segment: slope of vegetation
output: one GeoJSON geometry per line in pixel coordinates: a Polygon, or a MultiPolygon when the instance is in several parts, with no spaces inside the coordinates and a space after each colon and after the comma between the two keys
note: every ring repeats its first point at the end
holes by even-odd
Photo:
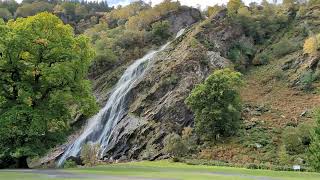
{"type": "MultiPolygon", "coordinates": [[[[253,3],[247,6],[240,0],[230,0],[227,5],[209,7],[203,14],[210,16],[203,20],[200,13],[192,14],[193,9],[181,6],[179,2],[167,0],[153,7],[142,1],[136,1],[125,7],[109,8],[106,2],[40,1],[27,0],[18,5],[15,1],[0,1],[0,79],[2,83],[0,90],[0,167],[27,167],[30,157],[39,157],[56,145],[62,143],[70,132],[73,119],[87,118],[97,110],[88,78],[93,83],[93,91],[102,105],[107,99],[108,94],[128,65],[151,50],[157,48],[172,38],[178,30],[172,28],[176,23],[174,17],[182,21],[187,13],[190,21],[183,22],[180,28],[202,21],[189,28],[184,35],[177,39],[161,54],[155,58],[153,67],[135,87],[130,102],[130,112],[123,127],[119,126],[120,141],[122,149],[118,150],[116,142],[112,148],[109,157],[123,160],[168,158],[193,164],[222,165],[258,169],[291,170],[293,165],[301,165],[302,170],[320,171],[320,140],[318,107],[320,103],[319,89],[320,81],[320,32],[319,28],[320,0],[303,1],[287,0],[280,4],[274,4],[264,0],[261,4],[253,3]],[[121,134],[135,119],[146,120],[130,134],[121,134]],[[39,13],[45,11],[50,13],[39,13]]],[[[98,147],[87,147],[87,153],[82,154],[83,162],[90,166],[99,162],[96,156],[98,147]]],[[[124,172],[121,165],[100,168],[112,174],[117,175],[118,170],[126,175],[146,175],[142,173],[124,172]]],[[[284,179],[294,178],[299,179],[318,177],[295,177],[295,172],[287,176],[278,175],[284,179]]],[[[92,171],[100,173],[98,169],[82,169],[83,173],[92,171]]],[[[71,159],[67,164],[72,167],[76,165],[71,159]]],[[[189,166],[173,164],[187,170],[189,166]]],[[[161,163],[151,165],[159,168],[163,168],[161,163]]],[[[186,179],[198,176],[191,173],[186,179]]],[[[229,178],[216,174],[220,179],[229,178]]],[[[141,167],[148,168],[148,162],[141,167]]],[[[149,178],[154,173],[146,173],[149,178]]],[[[171,177],[172,174],[158,177],[171,177]]],[[[213,177],[205,175],[204,179],[213,177]]],[[[172,164],[164,163],[164,167],[172,164]]],[[[249,175],[257,175],[250,171],[249,175]]]]}

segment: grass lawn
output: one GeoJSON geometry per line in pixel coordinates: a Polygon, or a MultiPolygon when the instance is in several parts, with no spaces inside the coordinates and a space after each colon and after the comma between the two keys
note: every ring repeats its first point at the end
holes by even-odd
{"type": "MultiPolygon", "coordinates": [[[[92,175],[86,179],[121,179],[121,177],[127,180],[131,177],[141,177],[155,179],[159,178],[166,179],[196,180],[269,180],[320,180],[320,174],[316,173],[290,172],[283,172],[263,170],[251,170],[239,168],[204,166],[188,165],[180,163],[173,163],[166,161],[158,161],[156,162],[138,162],[124,163],[109,165],[105,165],[92,168],[80,168],[59,170],[59,172],[70,173],[77,175],[81,174],[92,175]]],[[[57,178],[42,174],[35,174],[15,172],[0,172],[0,180],[38,180],[58,180],[62,179],[75,180],[78,178],[57,178]]]]}

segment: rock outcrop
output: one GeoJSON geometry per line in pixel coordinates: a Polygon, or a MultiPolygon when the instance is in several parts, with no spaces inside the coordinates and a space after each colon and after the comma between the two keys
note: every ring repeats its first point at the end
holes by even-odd
{"type": "Polygon", "coordinates": [[[153,159],[158,158],[164,155],[162,151],[163,147],[163,139],[169,134],[173,132],[180,133],[183,127],[189,126],[193,126],[193,115],[187,107],[184,102],[186,98],[194,87],[201,82],[215,69],[231,66],[231,62],[225,58],[228,50],[234,41],[244,37],[241,27],[229,26],[225,19],[226,12],[224,11],[217,16],[189,29],[185,34],[173,42],[167,49],[156,56],[151,67],[146,74],[144,78],[134,89],[130,103],[130,107],[129,114],[117,125],[112,136],[112,140],[106,153],[104,158],[121,159],[153,159]],[[210,48],[203,45],[202,40],[211,44],[210,48]]]}

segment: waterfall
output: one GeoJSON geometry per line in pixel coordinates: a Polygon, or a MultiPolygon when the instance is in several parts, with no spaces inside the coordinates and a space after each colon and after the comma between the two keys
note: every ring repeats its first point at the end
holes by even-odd
{"type": "MultiPolygon", "coordinates": [[[[147,68],[146,67],[147,63],[152,60],[155,55],[160,52],[164,50],[171,42],[169,42],[162,46],[159,50],[150,52],[140,59],[136,60],[133,64],[128,67],[116,85],[111,94],[105,106],[96,115],[89,119],[87,124],[84,130],[80,136],[76,139],[74,143],[70,145],[59,160],[57,164],[59,166],[63,165],[63,164],[68,157],[75,157],[79,156],[82,146],[88,142],[97,143],[101,145],[100,150],[101,157],[106,149],[110,140],[110,136],[112,133],[114,128],[122,118],[126,115],[128,108],[128,99],[129,93],[137,82],[139,82],[143,76],[147,68]]],[[[185,29],[181,29],[177,34],[176,39],[184,33],[185,29]]]]}

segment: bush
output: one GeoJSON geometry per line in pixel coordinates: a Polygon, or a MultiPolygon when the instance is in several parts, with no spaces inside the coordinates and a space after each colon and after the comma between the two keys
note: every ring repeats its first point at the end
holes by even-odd
{"type": "Polygon", "coordinates": [[[155,44],[159,45],[163,43],[162,42],[166,41],[172,35],[169,30],[170,26],[169,22],[167,21],[158,21],[160,22],[153,23],[152,26],[152,30],[151,30],[153,38],[152,37],[152,42],[155,44]]]}
{"type": "Polygon", "coordinates": [[[299,49],[299,46],[294,44],[294,42],[292,41],[287,40],[289,39],[283,39],[277,43],[273,45],[273,51],[272,49],[273,54],[277,57],[281,57],[295,51],[299,49]]]}
{"type": "Polygon", "coordinates": [[[227,136],[234,135],[239,127],[240,123],[241,111],[241,106],[239,93],[239,89],[243,82],[241,78],[241,74],[228,69],[223,70],[218,70],[208,77],[208,79],[203,83],[195,87],[192,91],[188,98],[186,99],[186,103],[195,114],[195,130],[197,134],[201,136],[205,140],[211,140],[219,138],[219,136],[227,136]]]}
{"type": "Polygon", "coordinates": [[[241,39],[240,41],[235,43],[228,53],[228,57],[235,65],[237,70],[245,70],[246,66],[248,65],[250,60],[253,58],[256,51],[256,50],[254,46],[249,40],[245,39],[241,39]]]}
{"type": "Polygon", "coordinates": [[[77,165],[75,161],[72,160],[68,160],[64,163],[63,167],[66,168],[73,168],[77,167],[77,165]]]}
{"type": "Polygon", "coordinates": [[[99,144],[87,143],[82,147],[80,155],[81,159],[86,166],[93,166],[97,165],[98,161],[98,155],[100,147],[100,145],[99,144]]]}
{"type": "Polygon", "coordinates": [[[271,57],[268,53],[264,52],[258,55],[257,56],[253,61],[253,64],[256,65],[264,65],[268,64],[271,58],[271,57]]]}
{"type": "Polygon", "coordinates": [[[314,168],[316,171],[320,172],[320,111],[318,110],[315,114],[316,127],[312,129],[311,136],[311,143],[309,147],[308,155],[309,163],[313,169],[314,168]]]}
{"type": "Polygon", "coordinates": [[[287,127],[284,131],[282,135],[282,142],[286,151],[289,155],[294,155],[301,154],[305,153],[311,141],[311,134],[310,129],[314,128],[313,127],[312,123],[306,122],[301,124],[297,127],[287,127]]]}
{"type": "Polygon", "coordinates": [[[197,140],[198,140],[197,136],[193,133],[194,131],[194,129],[190,127],[185,127],[182,132],[182,140],[185,145],[187,149],[187,152],[190,153],[196,153],[198,151],[198,147],[197,140]]]}
{"type": "Polygon", "coordinates": [[[13,17],[9,10],[5,8],[1,8],[0,6],[0,18],[5,19],[3,20],[7,21],[13,17]]]}
{"type": "Polygon", "coordinates": [[[307,71],[301,75],[300,80],[302,87],[302,89],[306,91],[310,91],[313,90],[313,83],[317,78],[315,74],[314,74],[312,70],[308,70],[310,71],[307,71]]]}
{"type": "Polygon", "coordinates": [[[305,54],[308,54],[313,55],[317,53],[319,48],[319,46],[320,34],[317,35],[312,37],[307,38],[304,43],[303,49],[305,54]]]}
{"type": "Polygon", "coordinates": [[[182,142],[182,138],[177,134],[173,133],[168,135],[167,135],[164,140],[164,148],[165,152],[170,154],[174,157],[180,157],[184,156],[187,152],[187,149],[186,145],[182,142]]]}
{"type": "Polygon", "coordinates": [[[17,17],[26,17],[35,15],[41,12],[46,12],[44,11],[51,12],[52,12],[54,7],[55,6],[51,4],[46,2],[38,1],[40,2],[33,2],[32,4],[26,3],[21,6],[16,10],[15,15],[17,17]]]}

